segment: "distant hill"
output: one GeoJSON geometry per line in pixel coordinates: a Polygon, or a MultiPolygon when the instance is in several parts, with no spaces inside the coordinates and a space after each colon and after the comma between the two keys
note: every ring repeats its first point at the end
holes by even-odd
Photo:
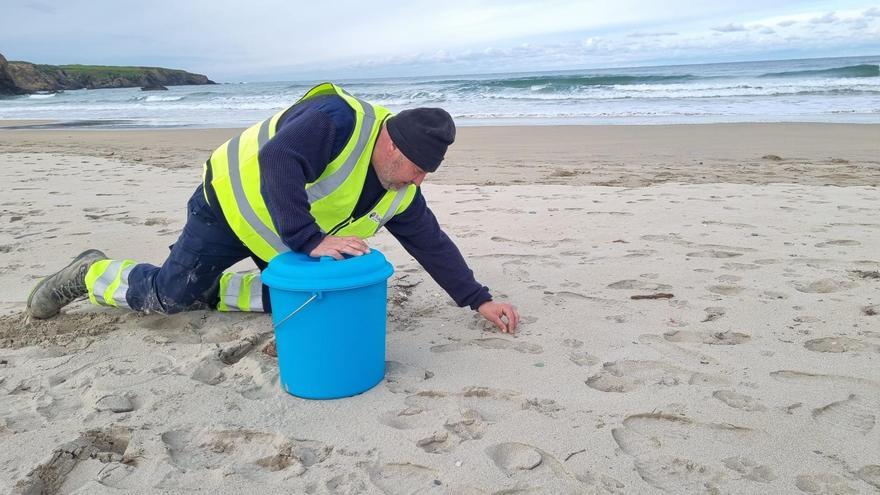
{"type": "Polygon", "coordinates": [[[153,67],[71,65],[45,65],[19,61],[7,61],[0,53],[0,95],[8,95],[25,94],[40,91],[58,91],[62,90],[137,87],[153,88],[163,86],[216,84],[204,75],[191,73],[182,70],[153,67]]]}

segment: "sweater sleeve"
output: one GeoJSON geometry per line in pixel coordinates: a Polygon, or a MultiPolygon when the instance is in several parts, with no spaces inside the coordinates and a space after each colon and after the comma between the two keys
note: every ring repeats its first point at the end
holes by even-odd
{"type": "Polygon", "coordinates": [[[260,181],[261,191],[277,231],[285,244],[294,251],[307,254],[323,240],[324,235],[311,214],[305,185],[317,179],[331,160],[336,130],[330,117],[322,111],[308,111],[288,117],[270,141],[260,151],[260,181]]]}
{"type": "Polygon", "coordinates": [[[419,189],[410,206],[402,213],[392,218],[385,226],[394,237],[401,243],[405,250],[417,260],[429,274],[450,296],[460,307],[469,306],[475,310],[483,303],[492,299],[489,289],[476,281],[472,272],[457,247],[441,228],[435,216],[429,208],[419,189]]]}

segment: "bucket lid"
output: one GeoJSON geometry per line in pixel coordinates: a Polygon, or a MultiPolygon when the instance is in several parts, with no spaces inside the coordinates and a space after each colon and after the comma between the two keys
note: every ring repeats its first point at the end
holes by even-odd
{"type": "Polygon", "coordinates": [[[261,275],[262,282],[275,289],[299,291],[352,289],[386,281],[393,273],[393,268],[380,251],[372,248],[370,254],[348,257],[340,261],[328,256],[316,258],[300,253],[288,252],[274,257],[261,275]]]}

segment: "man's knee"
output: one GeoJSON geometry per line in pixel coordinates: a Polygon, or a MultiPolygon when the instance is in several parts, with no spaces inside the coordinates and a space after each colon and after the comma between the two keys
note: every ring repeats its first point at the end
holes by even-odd
{"type": "Polygon", "coordinates": [[[157,303],[156,312],[161,312],[169,315],[187,311],[206,309],[212,307],[211,300],[216,300],[217,288],[217,277],[215,277],[206,290],[204,283],[198,283],[181,281],[161,284],[156,283],[156,297],[152,299],[157,303]]]}

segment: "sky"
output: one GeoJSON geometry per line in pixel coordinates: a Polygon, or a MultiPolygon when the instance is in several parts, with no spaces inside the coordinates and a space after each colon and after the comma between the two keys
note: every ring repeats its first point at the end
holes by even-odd
{"type": "Polygon", "coordinates": [[[223,0],[68,0],[63,2],[10,0],[0,15],[0,51],[7,59],[49,64],[139,65],[178,68],[207,75],[218,82],[494,73],[864,55],[880,55],[880,2],[849,0],[823,1],[754,0],[720,1],[677,0],[547,1],[494,0],[374,1],[338,0],[330,3],[281,0],[234,2],[223,0]]]}

